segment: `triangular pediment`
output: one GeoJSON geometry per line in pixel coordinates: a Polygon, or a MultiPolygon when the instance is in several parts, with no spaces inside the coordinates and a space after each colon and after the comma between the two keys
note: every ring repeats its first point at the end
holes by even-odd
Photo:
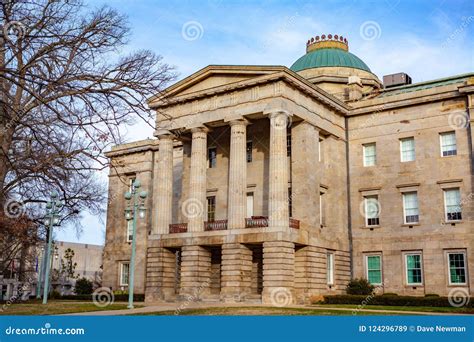
{"type": "Polygon", "coordinates": [[[286,67],[280,66],[220,66],[210,65],[187,77],[173,85],[167,88],[161,96],[157,97],[153,97],[149,99],[149,104],[161,98],[166,98],[182,96],[228,85],[246,81],[253,78],[274,73],[280,72],[286,67]]]}

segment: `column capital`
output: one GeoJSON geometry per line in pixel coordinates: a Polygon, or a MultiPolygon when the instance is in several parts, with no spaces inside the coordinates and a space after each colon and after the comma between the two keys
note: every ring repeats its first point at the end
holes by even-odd
{"type": "Polygon", "coordinates": [[[168,130],[164,129],[159,129],[155,134],[156,137],[160,140],[171,140],[175,137],[173,133],[168,130]]]}
{"type": "Polygon", "coordinates": [[[286,129],[290,127],[292,123],[291,117],[290,113],[284,110],[279,110],[281,111],[274,111],[268,114],[269,120],[270,118],[270,123],[271,129],[278,129],[276,130],[286,129]]]}
{"type": "Polygon", "coordinates": [[[204,126],[198,126],[194,127],[188,128],[191,133],[206,133],[210,132],[210,129],[208,127],[204,126]]]}
{"type": "Polygon", "coordinates": [[[286,110],[282,109],[276,109],[269,112],[264,112],[264,115],[266,115],[271,119],[275,117],[277,117],[281,115],[284,115],[289,118],[290,116],[291,118],[292,114],[286,110]]]}
{"type": "Polygon", "coordinates": [[[229,121],[228,122],[229,126],[239,125],[246,126],[250,124],[250,123],[247,119],[243,118],[239,119],[233,119],[229,121]]]}

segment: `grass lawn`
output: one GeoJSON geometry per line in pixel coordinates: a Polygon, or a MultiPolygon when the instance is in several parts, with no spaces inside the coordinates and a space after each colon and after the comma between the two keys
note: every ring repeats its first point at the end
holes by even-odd
{"type": "MultiPolygon", "coordinates": [[[[324,315],[322,316],[331,315],[352,315],[352,311],[332,310],[329,308],[326,310],[306,308],[287,308],[265,307],[218,307],[214,308],[185,309],[180,311],[178,315],[214,315],[218,316],[223,315],[229,316],[238,315],[324,315]]],[[[176,315],[176,310],[164,311],[147,313],[138,315],[176,315]]],[[[360,315],[387,315],[385,312],[377,313],[362,311],[357,314],[360,315]]],[[[404,314],[402,311],[400,314],[404,314]]]]}
{"type": "MultiPolygon", "coordinates": [[[[449,313],[470,314],[474,314],[474,308],[462,307],[437,307],[415,306],[393,306],[371,305],[367,305],[362,308],[373,310],[388,310],[407,311],[430,312],[449,313]]],[[[359,305],[347,304],[322,304],[320,305],[313,305],[321,308],[327,307],[357,309],[359,305]]]]}
{"type": "MultiPolygon", "coordinates": [[[[115,303],[102,308],[98,307],[92,302],[61,300],[49,300],[47,305],[43,305],[40,300],[34,300],[24,303],[12,304],[8,306],[4,307],[4,304],[0,304],[0,315],[50,315],[72,313],[87,312],[107,310],[117,310],[126,309],[127,305],[126,303],[115,303]]],[[[138,308],[143,306],[137,305],[134,306],[138,308]]]]}

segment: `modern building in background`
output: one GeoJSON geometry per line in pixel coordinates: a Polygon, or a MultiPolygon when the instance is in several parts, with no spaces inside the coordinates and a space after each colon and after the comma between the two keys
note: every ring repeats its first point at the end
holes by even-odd
{"type": "MultiPolygon", "coordinates": [[[[73,294],[76,279],[85,277],[91,281],[97,286],[101,285],[102,273],[102,262],[103,246],[59,241],[54,241],[52,254],[51,271],[51,287],[63,295],[73,294]],[[75,252],[71,263],[76,264],[74,270],[74,276],[67,276],[64,271],[64,265],[66,264],[65,253],[69,249],[75,252]]],[[[0,279],[0,300],[7,300],[20,294],[23,299],[36,295],[39,272],[45,252],[46,246],[41,245],[35,248],[31,258],[25,259],[25,265],[21,266],[21,259],[16,259],[12,262],[10,270],[6,277],[0,279]]]]}
{"type": "Polygon", "coordinates": [[[85,278],[93,282],[96,286],[101,284],[102,274],[102,261],[103,247],[105,246],[60,241],[56,241],[54,245],[55,249],[53,255],[52,265],[54,272],[53,271],[52,287],[60,293],[63,294],[73,294],[73,292],[76,280],[80,278],[85,278]],[[65,258],[66,251],[71,249],[74,253],[72,260],[75,265],[74,274],[72,277],[67,276],[63,266],[68,262],[65,258]],[[60,263],[62,259],[64,263],[60,263]]]}
{"type": "Polygon", "coordinates": [[[404,295],[447,294],[455,287],[473,295],[474,273],[473,133],[471,129],[474,100],[474,73],[412,84],[409,76],[403,73],[385,76],[382,82],[361,59],[349,52],[348,41],[337,34],[310,38],[306,46],[306,53],[289,68],[282,66],[209,66],[180,81],[149,100],[149,107],[157,112],[156,138],[114,147],[107,155],[111,161],[103,285],[125,290],[129,282],[132,226],[124,218],[126,203],[123,196],[136,178],[148,192],[146,220],[138,220],[135,292],[145,293],[147,301],[175,301],[192,295],[199,300],[271,302],[283,297],[292,302],[305,302],[312,296],[343,293],[350,278],[367,278],[381,292],[393,292],[404,295]]]}

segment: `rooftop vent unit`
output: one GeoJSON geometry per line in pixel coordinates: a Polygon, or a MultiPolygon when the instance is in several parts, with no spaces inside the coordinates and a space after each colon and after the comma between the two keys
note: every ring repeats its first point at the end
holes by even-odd
{"type": "Polygon", "coordinates": [[[392,74],[383,76],[383,84],[385,88],[395,87],[398,86],[407,85],[412,83],[412,79],[411,78],[408,74],[404,73],[395,73],[397,74],[392,74]]]}

